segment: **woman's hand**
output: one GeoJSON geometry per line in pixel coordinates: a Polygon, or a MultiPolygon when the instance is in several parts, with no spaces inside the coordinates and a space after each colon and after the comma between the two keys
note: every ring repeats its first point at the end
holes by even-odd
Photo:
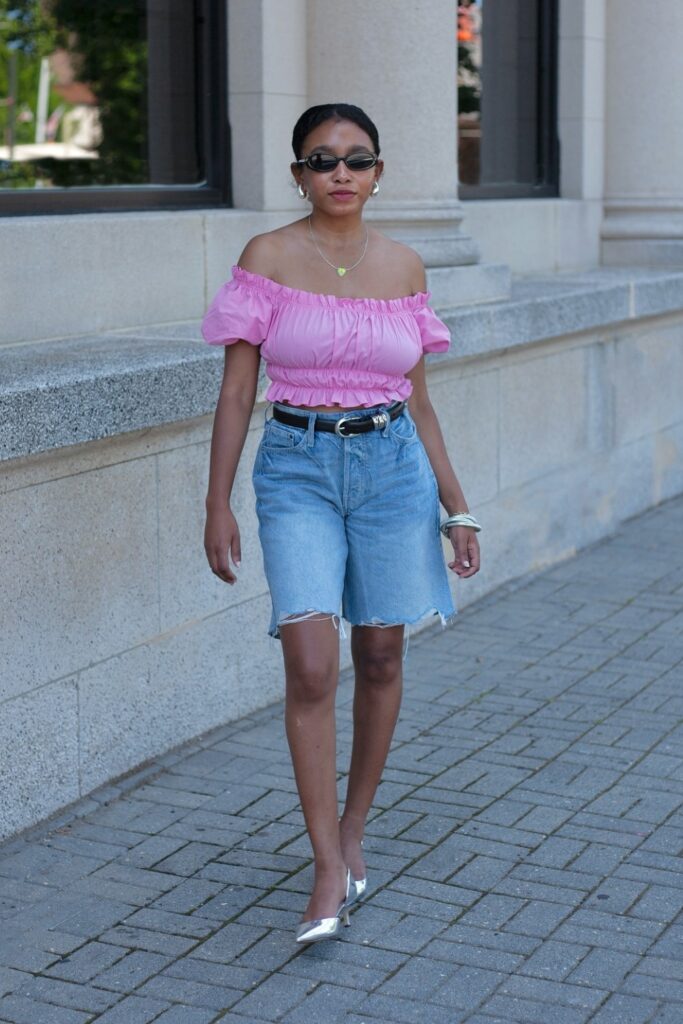
{"type": "Polygon", "coordinates": [[[480,569],[480,550],[476,533],[472,528],[463,526],[452,526],[448,532],[453,547],[455,558],[447,565],[461,578],[466,578],[474,575],[480,569]]]}
{"type": "Polygon", "coordinates": [[[229,553],[235,566],[239,569],[241,560],[241,548],[238,524],[229,506],[225,505],[221,507],[207,507],[207,516],[204,537],[204,544],[206,553],[212,572],[224,581],[230,584],[234,584],[238,578],[230,568],[229,553]]]}

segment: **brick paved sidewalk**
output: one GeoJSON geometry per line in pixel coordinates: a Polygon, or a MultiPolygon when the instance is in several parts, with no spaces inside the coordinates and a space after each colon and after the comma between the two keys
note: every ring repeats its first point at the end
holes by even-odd
{"type": "MultiPolygon", "coordinates": [[[[618,535],[539,575],[502,589],[462,611],[453,627],[411,640],[402,717],[365,840],[370,893],[341,939],[299,949],[293,938],[312,881],[308,846],[293,782],[279,705],[221,728],[0,848],[0,1021],[15,1024],[254,1024],[277,1020],[290,1024],[401,1024],[584,1024],[682,1024],[683,1006],[683,499],[675,499],[626,524],[618,535]]],[[[340,768],[349,762],[351,681],[347,675],[339,688],[340,768]]]]}

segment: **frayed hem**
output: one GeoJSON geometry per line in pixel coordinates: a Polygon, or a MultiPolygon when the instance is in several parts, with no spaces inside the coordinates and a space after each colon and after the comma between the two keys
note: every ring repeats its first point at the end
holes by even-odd
{"type": "Polygon", "coordinates": [[[453,622],[458,613],[457,608],[450,613],[446,614],[436,607],[433,607],[411,619],[403,619],[392,622],[387,622],[384,620],[377,618],[371,620],[355,622],[350,622],[350,625],[367,626],[382,628],[389,628],[402,625],[407,627],[419,624],[425,619],[434,616],[439,616],[443,629],[453,622]]]}
{"type": "Polygon", "coordinates": [[[446,628],[453,623],[458,613],[457,608],[447,614],[443,613],[440,609],[433,607],[415,618],[409,620],[405,620],[394,622],[388,622],[378,619],[349,624],[352,625],[381,628],[388,628],[401,625],[406,627],[402,656],[402,661],[405,662],[407,657],[411,632],[411,627],[419,624],[427,618],[434,616],[438,616],[441,623],[442,630],[446,628]]]}
{"type": "Polygon", "coordinates": [[[331,618],[335,629],[338,630],[342,639],[346,639],[347,636],[341,616],[337,613],[315,609],[311,609],[304,612],[298,613],[282,613],[279,617],[276,624],[268,630],[268,634],[275,639],[281,640],[280,630],[280,626],[305,621],[314,617],[321,616],[324,618],[331,618]]]}

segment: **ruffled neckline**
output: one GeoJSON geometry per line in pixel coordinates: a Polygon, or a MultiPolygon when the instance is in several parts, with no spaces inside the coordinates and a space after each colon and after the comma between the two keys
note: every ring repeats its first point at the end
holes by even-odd
{"type": "Polygon", "coordinates": [[[240,283],[259,289],[274,298],[280,297],[305,304],[328,307],[339,307],[348,306],[384,312],[402,312],[415,310],[426,306],[431,296],[431,291],[420,292],[410,295],[387,299],[363,297],[342,297],[329,294],[317,293],[295,288],[278,283],[262,275],[249,271],[237,265],[232,266],[232,278],[240,283]]]}

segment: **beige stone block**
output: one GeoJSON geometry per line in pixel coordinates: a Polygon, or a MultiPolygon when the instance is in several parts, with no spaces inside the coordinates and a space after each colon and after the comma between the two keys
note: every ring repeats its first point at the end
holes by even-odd
{"type": "MultiPolygon", "coordinates": [[[[310,209],[309,204],[302,201],[298,195],[289,166],[294,157],[291,145],[292,130],[298,118],[307,105],[305,96],[255,93],[232,94],[230,101],[230,109],[233,151],[233,197],[235,207],[263,211],[300,210],[304,216],[310,209]]],[[[260,230],[269,230],[265,224],[260,230]]]]}
{"type": "Polygon", "coordinates": [[[509,488],[478,508],[477,516],[483,528],[478,536],[481,550],[481,570],[475,577],[458,582],[459,601],[463,607],[507,582],[544,569],[575,554],[579,550],[612,533],[620,522],[644,506],[638,503],[633,502],[633,488],[643,470],[629,464],[622,449],[590,453],[586,457],[565,466],[552,475],[525,482],[520,486],[509,488]]]}
{"type": "Polygon", "coordinates": [[[266,591],[254,506],[255,502],[251,475],[256,449],[262,433],[263,410],[259,409],[254,417],[254,426],[248,433],[233,487],[231,505],[239,526],[242,551],[242,566],[236,573],[238,579],[234,586],[226,583],[212,573],[204,548],[204,530],[206,519],[205,500],[208,484],[209,446],[205,444],[179,447],[158,455],[159,493],[159,564],[162,631],[245,602],[266,591]]]}
{"type": "Polygon", "coordinates": [[[59,449],[54,449],[6,462],[0,474],[0,495],[50,481],[75,476],[112,465],[134,461],[182,445],[210,442],[213,417],[208,415],[191,419],[143,429],[59,449]]]}
{"type": "Polygon", "coordinates": [[[606,145],[608,154],[605,192],[608,197],[620,200],[627,197],[642,198],[681,199],[681,168],[683,164],[683,135],[678,128],[683,118],[683,90],[681,86],[681,39],[683,35],[683,4],[672,2],[652,3],[647,9],[647,27],[644,31],[641,19],[643,8],[639,0],[607,0],[608,31],[606,35],[607,89],[606,145]],[[656,53],[648,63],[648,76],[637,73],[643,62],[643,46],[647,39],[657,39],[656,53]]]}
{"type": "Polygon", "coordinates": [[[605,75],[606,69],[604,39],[586,38],[584,44],[583,104],[582,108],[583,116],[588,119],[604,122],[605,116],[605,75]]]}
{"type": "Polygon", "coordinates": [[[663,501],[675,495],[683,493],[683,423],[679,422],[671,427],[658,431],[654,437],[653,465],[654,469],[653,473],[655,502],[663,501]]]}
{"type": "Polygon", "coordinates": [[[307,6],[305,0],[239,0],[229,6],[229,103],[232,139],[233,193],[235,207],[258,209],[297,209],[297,197],[288,168],[292,158],[291,135],[295,122],[307,106],[307,71],[306,34],[307,6]]]}
{"type": "Polygon", "coordinates": [[[482,525],[482,530],[478,535],[481,557],[481,569],[474,577],[456,582],[456,606],[461,610],[505,583],[523,576],[534,569],[543,567],[574,553],[575,546],[571,538],[555,538],[552,548],[548,545],[548,535],[552,528],[550,520],[553,510],[552,496],[541,494],[536,498],[526,488],[507,491],[494,501],[478,507],[476,516],[482,525]]]}
{"type": "Polygon", "coordinates": [[[82,785],[85,792],[184,741],[277,700],[285,693],[280,643],[267,636],[270,607],[269,598],[260,597],[199,621],[194,621],[79,673],[81,760],[82,785]]]}
{"type": "Polygon", "coordinates": [[[604,44],[602,40],[582,38],[565,38],[560,41],[559,52],[560,72],[559,79],[558,118],[586,118],[604,120],[605,112],[605,63],[604,44]]]}
{"type": "Polygon", "coordinates": [[[558,123],[558,130],[562,155],[561,162],[560,185],[563,198],[582,198],[592,200],[600,200],[603,194],[604,142],[604,121],[587,118],[561,118],[558,123]]]}
{"type": "Polygon", "coordinates": [[[631,335],[619,339],[616,347],[615,362],[615,432],[617,444],[623,444],[683,421],[683,323],[675,323],[650,329],[647,334],[631,335]]]}
{"type": "Polygon", "coordinates": [[[306,101],[307,87],[307,62],[306,39],[307,1],[303,0],[263,0],[263,66],[262,87],[266,93],[300,96],[302,103],[300,114],[309,105],[306,101]]]}
{"type": "Polygon", "coordinates": [[[498,471],[498,428],[497,371],[461,372],[455,373],[451,371],[439,371],[428,378],[429,394],[437,414],[451,462],[461,485],[469,506],[474,511],[496,494],[498,471]]]}
{"type": "Polygon", "coordinates": [[[683,492],[683,422],[634,440],[619,447],[616,464],[618,517],[623,520],[631,517],[660,502],[683,492]]]}
{"type": "Polygon", "coordinates": [[[560,38],[576,37],[599,40],[604,40],[605,34],[605,0],[560,0],[559,11],[560,19],[559,32],[560,38]]]}
{"type": "Polygon", "coordinates": [[[223,210],[207,213],[205,217],[205,233],[204,237],[206,276],[206,289],[203,313],[219,289],[231,276],[231,268],[237,261],[248,240],[259,231],[263,230],[260,218],[254,216],[251,212],[235,210],[223,210]]]}
{"type": "Polygon", "coordinates": [[[559,59],[558,78],[558,119],[582,117],[584,110],[584,38],[578,37],[560,38],[558,55],[559,59]]]}
{"type": "Polygon", "coordinates": [[[582,348],[573,348],[536,359],[521,360],[500,368],[500,485],[503,490],[557,471],[583,455],[586,444],[586,398],[584,353],[582,348]]]}
{"type": "Polygon", "coordinates": [[[559,5],[559,37],[561,42],[567,38],[582,37],[584,33],[584,12],[586,0],[560,0],[559,5]]]}
{"type": "Polygon", "coordinates": [[[263,3],[258,0],[232,0],[227,4],[228,16],[228,57],[229,97],[242,93],[260,93],[263,87],[264,60],[263,55],[263,3]]]}
{"type": "Polygon", "coordinates": [[[433,198],[450,198],[457,193],[456,129],[456,6],[448,0],[374,0],[370,8],[365,0],[346,0],[343,9],[333,0],[316,0],[308,5],[308,94],[318,103],[339,101],[340,97],[365,109],[378,127],[382,156],[387,160],[382,194],[385,199],[423,199],[427,192],[433,198]],[[428,171],[425,166],[424,153],[430,154],[428,171]],[[414,112],[425,110],[425,116],[414,116],[414,112]]]}
{"type": "Polygon", "coordinates": [[[0,804],[0,840],[16,833],[79,798],[78,696],[75,678],[71,677],[40,688],[36,691],[4,702],[0,716],[0,791],[4,795],[0,804]]]}
{"type": "Polygon", "coordinates": [[[556,205],[556,246],[555,267],[558,271],[587,269],[597,266],[600,262],[600,230],[603,214],[601,201],[597,199],[566,199],[556,205]]]}
{"type": "Polygon", "coordinates": [[[253,236],[289,223],[293,218],[291,211],[259,212],[251,210],[222,210],[205,212],[205,248],[206,278],[205,309],[213,298],[220,286],[230,278],[232,266],[237,262],[242,251],[247,243],[253,236]]]}
{"type": "Polygon", "coordinates": [[[506,264],[492,264],[473,263],[465,265],[449,265],[426,267],[426,281],[432,307],[438,310],[452,309],[458,305],[470,305],[507,299],[510,295],[511,285],[510,267],[506,264]]]}
{"type": "Polygon", "coordinates": [[[284,94],[306,95],[307,56],[306,51],[306,0],[232,0],[228,7],[229,70],[229,91],[231,95],[239,93],[284,94]]]}
{"type": "Polygon", "coordinates": [[[259,92],[231,92],[229,99],[229,110],[233,158],[232,177],[233,202],[235,207],[256,210],[263,209],[265,191],[264,176],[263,95],[259,92]]]}
{"type": "MultiPolygon", "coordinates": [[[[307,216],[311,209],[310,204],[299,196],[290,167],[294,157],[291,141],[293,128],[300,115],[309,105],[305,93],[292,95],[284,94],[269,94],[265,105],[263,120],[265,138],[263,175],[264,179],[264,210],[294,210],[302,216],[307,216]]],[[[290,213],[289,220],[295,219],[290,213]]]]}
{"type": "Polygon", "coordinates": [[[204,271],[201,257],[202,245],[202,212],[175,211],[150,213],[85,214],[77,216],[31,217],[4,218],[0,235],[0,309],[12,309],[12,316],[0,320],[0,343],[13,342],[86,333],[153,322],[168,322],[200,315],[204,293],[204,271]]]}
{"type": "Polygon", "coordinates": [[[481,248],[483,262],[508,263],[513,272],[528,273],[537,270],[547,271],[548,267],[553,265],[555,250],[555,210],[558,202],[555,198],[543,199],[503,199],[493,202],[486,200],[463,200],[464,226],[481,248]]]}
{"type": "Polygon", "coordinates": [[[0,700],[14,696],[102,659],[159,631],[159,610],[157,559],[156,485],[153,459],[139,459],[9,492],[0,498],[0,535],[3,539],[3,586],[0,592],[0,662],[3,666],[0,700]]]}
{"type": "MultiPolygon", "coordinates": [[[[606,0],[579,0],[583,4],[584,32],[586,38],[604,41],[606,34],[606,0]]],[[[574,0],[564,0],[564,2],[574,3],[574,0]]]]}

